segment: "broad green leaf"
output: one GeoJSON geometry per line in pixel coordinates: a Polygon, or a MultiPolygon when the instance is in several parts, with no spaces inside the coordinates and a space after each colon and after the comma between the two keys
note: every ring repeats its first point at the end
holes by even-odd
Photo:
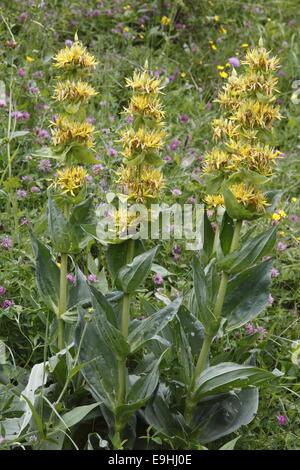
{"type": "Polygon", "coordinates": [[[92,238],[92,236],[82,229],[81,225],[87,225],[92,223],[94,219],[93,212],[93,199],[90,195],[89,197],[80,203],[74,206],[70,216],[70,220],[69,224],[72,230],[73,236],[80,249],[85,248],[88,243],[92,238]]]}
{"type": "Polygon", "coordinates": [[[276,239],[277,227],[274,226],[253,238],[247,241],[241,248],[234,251],[218,262],[218,268],[231,274],[240,272],[257,262],[261,258],[269,254],[273,249],[276,239]]]}
{"type": "Polygon", "coordinates": [[[48,249],[31,234],[32,245],[36,260],[36,277],[38,289],[43,300],[48,307],[57,315],[58,310],[59,297],[60,279],[60,271],[57,265],[53,261],[50,253],[48,249]]]}
{"type": "Polygon", "coordinates": [[[224,394],[210,396],[200,402],[194,410],[193,417],[193,421],[196,427],[194,439],[199,441],[205,444],[214,441],[235,431],[242,426],[247,425],[254,419],[258,408],[258,388],[243,390],[236,393],[231,392],[224,394]]]}
{"type": "Polygon", "coordinates": [[[114,407],[118,388],[118,362],[115,356],[103,341],[101,319],[102,315],[95,315],[90,321],[86,322],[84,320],[85,311],[79,306],[79,317],[75,333],[75,349],[78,355],[79,360],[79,364],[83,364],[87,363],[80,372],[84,377],[87,383],[87,387],[97,402],[103,402],[109,408],[114,407]]]}
{"type": "Polygon", "coordinates": [[[91,297],[89,288],[87,284],[86,278],[80,269],[76,266],[75,274],[76,284],[72,284],[68,283],[68,309],[70,309],[77,305],[85,303],[89,301],[91,297]]]}
{"type": "Polygon", "coordinates": [[[100,161],[96,159],[95,156],[94,152],[89,149],[85,146],[81,145],[74,145],[76,146],[72,146],[72,147],[68,153],[67,157],[73,161],[76,161],[77,163],[96,164],[100,161]]]}
{"type": "Polygon", "coordinates": [[[139,377],[135,376],[129,376],[129,384],[130,380],[134,379],[134,383],[130,387],[127,394],[126,399],[127,403],[123,405],[116,408],[115,412],[118,417],[126,422],[130,416],[147,403],[150,398],[154,392],[157,386],[159,378],[159,365],[163,356],[165,354],[165,350],[160,358],[152,363],[152,369],[147,373],[139,377]]]}
{"type": "Polygon", "coordinates": [[[242,436],[239,436],[231,440],[225,444],[221,447],[220,446],[219,450],[234,450],[236,443],[240,438],[242,436]]]}
{"type": "Polygon", "coordinates": [[[204,209],[203,222],[203,249],[209,258],[212,252],[214,241],[215,234],[213,230],[210,222],[207,215],[207,211],[205,210],[204,209]]]}
{"type": "Polygon", "coordinates": [[[90,285],[89,287],[90,291],[92,294],[92,302],[93,308],[94,308],[97,315],[101,315],[105,316],[110,323],[116,327],[118,327],[118,315],[117,315],[115,310],[107,299],[107,298],[103,296],[101,292],[97,290],[94,286],[90,285]]]}
{"type": "Polygon", "coordinates": [[[226,327],[227,330],[232,330],[241,326],[250,321],[262,312],[264,308],[268,305],[268,298],[271,279],[272,260],[267,260],[262,263],[246,270],[239,274],[229,281],[222,311],[222,317],[227,318],[226,327]]]}
{"type": "Polygon", "coordinates": [[[128,293],[135,291],[144,281],[147,277],[150,271],[153,260],[157,251],[158,247],[152,249],[135,257],[131,263],[124,266],[120,269],[118,275],[116,284],[123,292],[128,293]]]}
{"type": "Polygon", "coordinates": [[[60,422],[58,426],[56,426],[56,429],[66,429],[70,428],[83,420],[86,416],[91,411],[100,405],[100,403],[94,403],[90,405],[87,405],[79,406],[64,414],[60,416],[63,422],[60,422]]]}
{"type": "Polygon", "coordinates": [[[203,325],[207,331],[216,328],[216,319],[213,314],[213,310],[211,304],[209,291],[205,274],[204,270],[200,261],[198,257],[194,256],[192,263],[193,272],[194,290],[195,298],[198,306],[197,315],[198,318],[203,325]]]}
{"type": "Polygon", "coordinates": [[[28,405],[30,409],[38,431],[41,437],[44,437],[44,433],[43,422],[40,416],[37,412],[33,405],[29,399],[26,395],[21,394],[22,398],[24,398],[28,405]]]}
{"type": "Polygon", "coordinates": [[[173,319],[177,312],[180,306],[182,299],[178,298],[161,310],[153,314],[147,318],[134,325],[134,328],[129,332],[128,339],[129,344],[131,349],[131,354],[143,347],[146,342],[150,340],[155,336],[173,319]]]}
{"type": "Polygon", "coordinates": [[[10,140],[14,139],[15,138],[22,137],[30,133],[28,132],[30,131],[14,131],[16,132],[12,132],[9,136],[10,140]]]}
{"type": "Polygon", "coordinates": [[[275,377],[272,373],[263,370],[259,368],[255,367],[227,362],[228,363],[221,363],[215,366],[209,367],[203,371],[196,381],[193,400],[198,401],[209,395],[228,392],[232,390],[240,388],[245,389],[257,386],[267,381],[271,381],[275,377]]]}
{"type": "Polygon", "coordinates": [[[54,247],[60,253],[67,253],[78,250],[78,245],[76,241],[72,232],[72,228],[68,221],[62,212],[57,206],[49,192],[48,199],[48,225],[50,237],[54,247]]]}
{"type": "Polygon", "coordinates": [[[229,253],[231,245],[234,229],[234,221],[228,214],[226,210],[223,215],[220,232],[220,242],[222,250],[224,255],[226,255],[229,253]]]}

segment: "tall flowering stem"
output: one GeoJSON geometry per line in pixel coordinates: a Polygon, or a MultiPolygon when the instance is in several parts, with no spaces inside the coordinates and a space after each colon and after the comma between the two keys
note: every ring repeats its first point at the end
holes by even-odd
{"type": "MultiPolygon", "coordinates": [[[[133,92],[128,107],[123,111],[127,116],[128,126],[121,131],[121,141],[123,145],[123,166],[118,173],[118,182],[129,204],[140,203],[149,206],[151,202],[159,197],[163,184],[163,176],[161,172],[152,166],[160,166],[163,162],[159,154],[160,149],[163,145],[166,134],[163,121],[164,113],[159,97],[162,88],[160,80],[152,76],[146,62],[144,70],[134,72],[132,79],[126,79],[126,84],[133,92]]],[[[130,306],[132,293],[124,292],[121,322],[121,332],[126,341],[128,337],[128,329],[130,318],[130,306]]],[[[117,400],[119,405],[124,404],[126,396],[126,381],[127,371],[126,358],[119,359],[119,388],[117,400]]],[[[135,240],[130,233],[130,219],[126,218],[128,242],[127,240],[127,248],[126,265],[130,264],[134,258],[135,240]]],[[[116,431],[121,432],[126,423],[116,420],[116,431]]],[[[117,225],[122,217],[118,212],[115,216],[117,225]]],[[[149,222],[145,219],[144,224],[149,222]]]]}
{"type": "MultiPolygon", "coordinates": [[[[206,324],[204,341],[194,370],[194,374],[187,392],[185,415],[186,422],[190,424],[192,417],[192,412],[196,404],[194,397],[196,384],[207,365],[211,344],[220,326],[227,289],[230,278],[230,261],[239,248],[243,220],[252,220],[267,216],[266,210],[272,203],[264,193],[262,187],[273,173],[274,162],[280,153],[268,144],[274,120],[282,118],[278,107],[275,103],[276,86],[277,82],[274,73],[278,67],[278,59],[270,57],[270,53],[266,50],[261,41],[258,47],[249,51],[242,63],[245,67],[244,73],[237,75],[235,68],[219,95],[217,100],[225,111],[222,117],[213,121],[213,135],[218,144],[204,159],[204,177],[206,181],[206,189],[208,194],[204,200],[208,208],[224,212],[234,227],[231,240],[230,249],[225,254],[225,262],[219,262],[223,269],[210,324],[206,324]]],[[[218,243],[214,243],[212,256],[217,256],[217,249],[218,243]]],[[[219,227],[216,237],[220,239],[222,235],[219,227]]]]}
{"type": "MultiPolygon", "coordinates": [[[[60,217],[68,227],[72,208],[84,201],[86,194],[86,180],[87,174],[84,168],[76,164],[96,163],[93,155],[94,149],[94,128],[86,120],[86,106],[90,98],[97,94],[93,88],[86,80],[97,64],[95,59],[75,37],[75,42],[60,51],[53,57],[54,67],[60,71],[54,90],[54,97],[57,103],[59,113],[55,120],[51,122],[52,144],[51,152],[66,166],[57,171],[57,175],[50,187],[54,190],[54,197],[57,202],[58,206],[52,200],[48,210],[51,221],[54,226],[53,220],[58,219],[59,210],[58,205],[62,209],[60,217]]],[[[60,269],[60,285],[59,302],[57,315],[58,325],[58,345],[61,350],[64,346],[64,323],[63,316],[67,309],[68,299],[67,291],[68,253],[79,252],[73,241],[59,240],[53,227],[53,243],[60,253],[61,258],[60,269]]]]}

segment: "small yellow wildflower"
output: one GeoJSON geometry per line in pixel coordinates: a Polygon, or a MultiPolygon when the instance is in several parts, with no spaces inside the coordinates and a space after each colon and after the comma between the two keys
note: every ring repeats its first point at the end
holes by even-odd
{"type": "Polygon", "coordinates": [[[129,32],[129,28],[128,27],[124,27],[124,30],[125,32],[129,32]]]}
{"type": "Polygon", "coordinates": [[[296,203],[298,199],[296,197],[292,197],[291,202],[296,203]]]}
{"type": "Polygon", "coordinates": [[[240,46],[244,48],[250,47],[249,46],[249,44],[245,43],[240,46]]]}
{"type": "Polygon", "coordinates": [[[219,70],[223,70],[224,68],[224,66],[217,66],[218,71],[219,70]]]}
{"type": "Polygon", "coordinates": [[[220,30],[223,34],[227,34],[228,31],[222,26],[221,25],[220,30]]]}
{"type": "Polygon", "coordinates": [[[285,236],[285,232],[284,231],[280,231],[279,233],[280,234],[278,235],[285,236]]]}
{"type": "Polygon", "coordinates": [[[56,265],[60,268],[61,267],[61,263],[57,262],[56,265]]]}
{"type": "Polygon", "coordinates": [[[215,15],[213,19],[214,19],[214,21],[218,22],[219,20],[219,16],[217,15],[215,15]]]}
{"type": "Polygon", "coordinates": [[[279,210],[279,214],[281,217],[282,218],[286,217],[286,213],[282,210],[279,210]]]}
{"type": "Polygon", "coordinates": [[[55,187],[59,186],[63,189],[62,194],[70,193],[73,197],[75,195],[74,191],[82,187],[86,181],[87,173],[82,167],[78,166],[73,168],[67,168],[63,170],[57,170],[57,177],[53,184],[55,187]]]}
{"type": "Polygon", "coordinates": [[[26,60],[29,62],[31,62],[35,61],[35,59],[29,56],[26,56],[26,60]]]}
{"type": "Polygon", "coordinates": [[[275,213],[272,215],[272,219],[276,221],[277,221],[281,220],[281,216],[277,213],[275,213]]]}
{"type": "Polygon", "coordinates": [[[297,237],[297,240],[300,241],[300,237],[297,237]]]}
{"type": "Polygon", "coordinates": [[[169,18],[165,16],[164,15],[161,19],[161,23],[164,25],[168,25],[170,22],[171,21],[170,18],[169,18]]]}
{"type": "Polygon", "coordinates": [[[211,40],[207,42],[209,43],[207,44],[213,44],[215,42],[211,40]]]}
{"type": "Polygon", "coordinates": [[[217,48],[213,43],[211,46],[211,49],[215,51],[216,49],[217,51],[217,48]]]}
{"type": "Polygon", "coordinates": [[[230,67],[232,65],[230,63],[226,63],[225,65],[226,67],[230,67]]]}
{"type": "Polygon", "coordinates": [[[228,76],[228,74],[224,71],[223,71],[219,73],[220,77],[223,78],[227,78],[228,76]]]}
{"type": "Polygon", "coordinates": [[[143,34],[139,34],[139,37],[140,39],[144,39],[144,35],[143,34]]]}
{"type": "Polygon", "coordinates": [[[182,72],[181,75],[182,78],[186,77],[186,73],[184,72],[182,72]]]}
{"type": "Polygon", "coordinates": [[[127,4],[129,5],[124,6],[123,8],[125,11],[131,9],[131,5],[127,4]]]}

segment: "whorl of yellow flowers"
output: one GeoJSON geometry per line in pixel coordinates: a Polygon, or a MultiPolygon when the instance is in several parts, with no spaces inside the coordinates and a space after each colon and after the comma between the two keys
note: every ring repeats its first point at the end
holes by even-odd
{"type": "Polygon", "coordinates": [[[209,207],[225,206],[221,187],[225,184],[240,204],[254,212],[263,212],[268,203],[262,192],[257,186],[267,177],[271,176],[273,172],[274,161],[280,152],[266,144],[266,131],[271,132],[275,119],[281,119],[279,108],[275,103],[277,78],[273,76],[278,66],[278,59],[271,57],[260,40],[259,46],[248,52],[242,64],[246,67],[244,73],[238,75],[234,68],[227,83],[219,94],[217,101],[223,109],[223,114],[220,118],[213,121],[213,135],[218,144],[204,157],[203,170],[207,178],[218,178],[220,183],[218,187],[213,187],[213,193],[206,197],[205,201],[209,207]]]}
{"type": "Polygon", "coordinates": [[[151,199],[158,197],[163,184],[163,177],[161,172],[157,169],[150,168],[152,165],[158,166],[163,163],[159,155],[160,150],[164,144],[165,135],[163,119],[165,114],[162,108],[159,96],[163,87],[160,80],[149,72],[147,62],[143,71],[134,71],[132,79],[126,78],[126,86],[132,88],[132,95],[128,107],[124,109],[124,113],[133,118],[132,123],[121,131],[121,141],[123,145],[124,166],[119,173],[119,183],[122,189],[126,192],[128,199],[141,203],[145,203],[151,199]]]}

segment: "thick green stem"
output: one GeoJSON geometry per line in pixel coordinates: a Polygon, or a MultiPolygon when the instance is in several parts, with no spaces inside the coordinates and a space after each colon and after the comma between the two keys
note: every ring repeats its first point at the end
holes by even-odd
{"type": "MultiPolygon", "coordinates": [[[[205,368],[211,345],[214,335],[206,331],[204,340],[198,359],[188,392],[186,401],[185,414],[185,419],[187,423],[190,423],[192,415],[192,411],[195,405],[192,399],[193,394],[196,382],[198,378],[205,368]]],[[[229,276],[227,272],[223,272],[221,279],[217,297],[213,314],[216,320],[219,320],[222,312],[225,296],[226,294],[229,276]]],[[[230,253],[238,248],[241,229],[242,227],[242,220],[238,220],[236,223],[232,240],[230,249],[230,253]]]]}
{"type": "MultiPolygon", "coordinates": [[[[118,359],[118,367],[119,387],[117,401],[119,406],[124,403],[125,399],[126,391],[126,358],[118,359]]],[[[121,330],[125,340],[127,340],[128,336],[128,332],[130,315],[130,294],[125,292],[123,300],[122,312],[121,323],[121,330]]],[[[134,254],[134,250],[135,242],[131,238],[128,242],[126,261],[126,264],[131,264],[134,254]]],[[[121,431],[122,427],[118,422],[116,425],[116,430],[121,431]]]]}
{"type": "Polygon", "coordinates": [[[65,346],[64,335],[64,320],[60,317],[67,311],[67,277],[66,279],[67,271],[67,264],[68,258],[67,254],[61,254],[60,281],[59,307],[57,318],[58,320],[58,347],[61,351],[65,346]]]}

